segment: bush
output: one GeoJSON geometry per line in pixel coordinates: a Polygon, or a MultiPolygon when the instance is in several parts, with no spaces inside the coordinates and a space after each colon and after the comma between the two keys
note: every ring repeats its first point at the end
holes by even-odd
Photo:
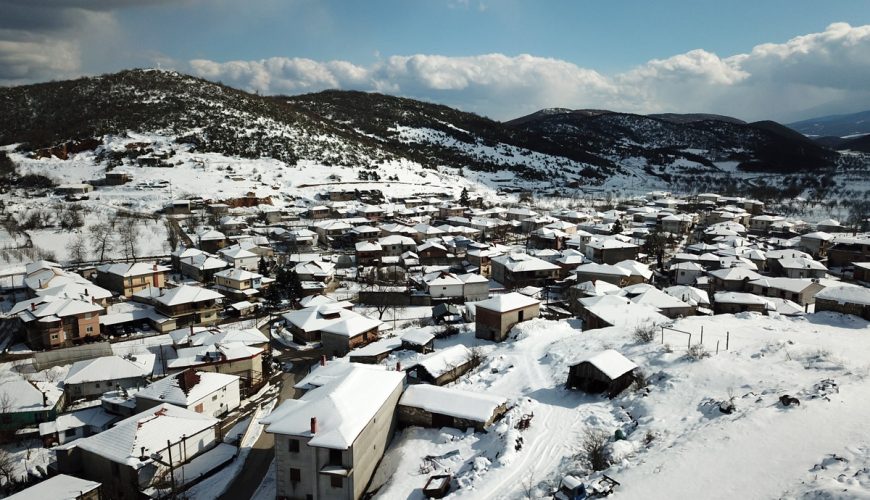
{"type": "Polygon", "coordinates": [[[697,361],[710,356],[703,345],[699,343],[692,345],[688,348],[687,354],[690,359],[697,361]]]}
{"type": "Polygon", "coordinates": [[[587,467],[595,471],[599,471],[607,469],[610,465],[607,451],[607,447],[610,437],[608,433],[599,429],[590,429],[585,433],[581,447],[582,451],[581,459],[585,463],[587,467]]]}
{"type": "Polygon", "coordinates": [[[632,334],[634,340],[640,343],[649,343],[654,341],[656,336],[656,328],[654,324],[649,323],[636,326],[632,334]]]}

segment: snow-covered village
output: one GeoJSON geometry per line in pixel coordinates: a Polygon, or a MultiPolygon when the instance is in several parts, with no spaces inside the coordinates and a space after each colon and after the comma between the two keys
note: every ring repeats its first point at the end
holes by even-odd
{"type": "MultiPolygon", "coordinates": [[[[359,26],[386,26],[351,5],[285,5],[215,6],[208,2],[84,2],[56,7],[66,31],[45,20],[48,7],[0,0],[11,21],[0,21],[0,499],[380,499],[870,499],[870,111],[866,80],[870,50],[870,10],[801,3],[814,23],[791,30],[768,5],[758,6],[760,26],[719,6],[698,8],[704,18],[746,23],[745,46],[731,47],[690,29],[667,60],[639,47],[607,52],[618,69],[598,72],[568,61],[526,54],[402,55],[434,32],[427,19],[467,31],[456,17],[474,16],[494,49],[459,34],[470,51],[501,50],[519,29],[490,10],[508,10],[527,21],[542,41],[569,31],[556,18],[584,19],[577,7],[554,3],[550,13],[522,2],[510,7],[471,2],[396,7],[415,32],[396,34],[408,43],[388,50],[390,38],[358,33],[359,26]],[[252,41],[282,33],[290,53],[310,36],[314,59],[229,60],[217,35],[180,21],[194,9],[218,33],[243,33],[252,41]],[[342,28],[341,47],[310,31],[342,28]],[[377,52],[375,64],[353,56],[359,49],[377,52]],[[149,54],[141,65],[124,62],[135,53],[149,54]],[[707,43],[723,57],[695,47],[707,43]]],[[[665,34],[640,32],[654,49],[665,34]]]]}

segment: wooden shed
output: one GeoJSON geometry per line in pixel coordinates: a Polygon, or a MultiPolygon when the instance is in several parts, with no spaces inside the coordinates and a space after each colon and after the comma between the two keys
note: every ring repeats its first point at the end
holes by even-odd
{"type": "Polygon", "coordinates": [[[420,360],[414,365],[408,368],[409,383],[426,383],[440,386],[452,382],[473,368],[476,362],[472,351],[463,345],[457,345],[428,355],[420,360]]]}
{"type": "Polygon", "coordinates": [[[452,388],[421,384],[408,386],[398,403],[397,412],[400,424],[434,428],[451,427],[462,430],[472,428],[479,432],[484,431],[507,411],[507,398],[491,394],[468,391],[452,388]]]}
{"type": "Polygon", "coordinates": [[[633,383],[637,365],[615,350],[609,349],[571,366],[569,372],[567,384],[568,389],[576,388],[591,393],[599,393],[606,392],[609,398],[613,398],[633,383]]]}

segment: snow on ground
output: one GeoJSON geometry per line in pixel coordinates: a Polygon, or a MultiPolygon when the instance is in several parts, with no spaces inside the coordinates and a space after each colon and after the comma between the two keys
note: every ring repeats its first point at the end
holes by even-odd
{"type": "Polygon", "coordinates": [[[870,409],[866,387],[870,364],[870,325],[853,316],[824,313],[799,318],[767,317],[750,314],[684,318],[673,327],[693,334],[692,344],[699,343],[702,325],[707,356],[695,361],[687,355],[688,335],[666,330],[665,342],[637,343],[629,331],[613,328],[580,332],[569,322],[534,320],[518,325],[514,340],[499,344],[483,343],[484,363],[470,375],[457,381],[456,387],[506,396],[516,406],[486,434],[470,434],[461,430],[408,428],[397,435],[377,472],[383,485],[377,498],[422,498],[421,489],[429,475],[449,471],[455,478],[452,498],[520,498],[529,484],[535,495],[545,495],[555,489],[562,474],[571,473],[595,480],[583,459],[582,444],[589,430],[599,430],[611,437],[620,429],[628,439],[608,445],[612,465],[605,473],[621,482],[616,498],[774,498],[786,495],[802,498],[811,491],[833,491],[832,481],[851,489],[848,498],[870,494],[864,472],[870,440],[864,430],[864,417],[870,409]],[[648,390],[629,390],[612,400],[563,388],[570,365],[610,347],[616,349],[638,364],[649,380],[648,390]],[[809,474],[832,455],[851,457],[835,464],[846,472],[809,474]],[[800,399],[800,406],[784,407],[778,400],[785,393],[800,399]],[[533,414],[530,427],[522,432],[514,426],[523,415],[533,414]],[[719,410],[721,402],[733,402],[737,411],[726,415],[719,410]]]}

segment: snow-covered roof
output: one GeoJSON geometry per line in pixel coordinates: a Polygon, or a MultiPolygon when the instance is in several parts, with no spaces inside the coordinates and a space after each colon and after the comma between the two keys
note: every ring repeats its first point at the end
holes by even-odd
{"type": "Polygon", "coordinates": [[[259,278],[263,278],[261,274],[237,268],[228,268],[215,273],[215,277],[219,277],[230,280],[237,281],[249,280],[259,278]]]}
{"type": "Polygon", "coordinates": [[[422,366],[432,376],[436,378],[453,369],[470,361],[473,355],[470,349],[463,345],[456,345],[430,354],[418,360],[415,365],[422,366]]]}
{"type": "Polygon", "coordinates": [[[609,378],[613,380],[637,368],[636,364],[618,352],[612,349],[608,349],[582,361],[588,362],[597,368],[609,378]]]}
{"type": "Polygon", "coordinates": [[[413,345],[426,345],[434,339],[434,335],[431,333],[421,329],[417,330],[413,330],[402,335],[400,341],[409,343],[413,345]]]}
{"type": "Polygon", "coordinates": [[[159,265],[155,263],[151,264],[140,262],[138,263],[122,263],[106,264],[96,267],[97,271],[103,273],[116,275],[124,277],[131,277],[151,275],[156,272],[167,272],[171,270],[169,267],[159,265]]]}
{"type": "Polygon", "coordinates": [[[610,294],[579,299],[579,303],[588,311],[612,326],[633,327],[643,324],[658,324],[668,322],[668,318],[658,312],[656,308],[642,304],[637,304],[623,297],[610,294]]]}
{"type": "Polygon", "coordinates": [[[751,305],[762,305],[766,307],[768,306],[768,299],[750,293],[738,292],[716,292],[714,295],[714,303],[746,304],[751,305]]]}
{"type": "Polygon", "coordinates": [[[103,428],[118,417],[105,411],[101,406],[97,406],[59,415],[54,421],[39,423],[39,431],[41,436],[57,433],[65,432],[66,430],[88,426],[96,428],[103,428]]]}
{"type": "Polygon", "coordinates": [[[92,491],[100,488],[101,483],[94,481],[87,480],[64,474],[59,474],[16,493],[8,497],[9,500],[31,500],[35,499],[52,500],[75,500],[92,491]]]}
{"type": "Polygon", "coordinates": [[[20,377],[4,379],[0,385],[0,398],[9,402],[8,412],[15,413],[42,411],[55,407],[62,394],[62,390],[55,384],[44,382],[31,382],[20,377]],[[42,397],[45,392],[45,399],[42,397]]]}
{"type": "Polygon", "coordinates": [[[476,307],[498,312],[507,312],[531,306],[536,304],[540,304],[540,301],[516,292],[512,292],[506,294],[498,295],[489,299],[473,303],[476,307]]]}
{"type": "Polygon", "coordinates": [[[311,446],[344,450],[352,446],[361,432],[371,421],[390,396],[403,384],[405,376],[403,372],[391,371],[365,365],[353,364],[344,376],[333,380],[304,394],[301,398],[286,401],[261,420],[265,424],[267,432],[310,438],[307,445],[311,446]],[[316,418],[316,433],[311,432],[311,418],[316,418]]]}
{"type": "Polygon", "coordinates": [[[614,265],[589,262],[590,263],[583,264],[575,268],[574,272],[578,274],[614,275],[619,276],[631,276],[631,271],[624,267],[618,267],[614,265]]]}
{"type": "Polygon", "coordinates": [[[799,293],[815,283],[810,279],[802,279],[782,277],[765,277],[757,280],[750,281],[749,284],[752,285],[783,290],[796,293],[799,293]]]}
{"type": "Polygon", "coordinates": [[[640,276],[648,280],[652,275],[653,271],[649,269],[649,266],[634,260],[623,260],[613,265],[619,268],[626,269],[633,276],[640,276]]]}
{"type": "Polygon", "coordinates": [[[848,304],[846,303],[865,305],[870,305],[870,289],[858,286],[837,286],[826,288],[815,295],[816,299],[835,301],[839,304],[848,304]]]}
{"type": "Polygon", "coordinates": [[[145,353],[134,356],[129,359],[114,355],[75,362],[70,369],[64,381],[65,385],[95,382],[110,381],[151,376],[156,358],[155,354],[145,353]]]}
{"type": "Polygon", "coordinates": [[[380,321],[369,318],[351,310],[346,309],[339,303],[327,303],[289,312],[282,315],[286,322],[306,332],[319,331],[327,331],[338,334],[354,332],[358,334],[380,325],[380,321]]]}
{"type": "Polygon", "coordinates": [[[222,373],[197,371],[194,376],[183,372],[158,380],[141,389],[137,392],[136,397],[174,404],[184,407],[188,406],[239,380],[240,376],[222,373]],[[185,376],[191,381],[191,386],[185,383],[185,376]]]}
{"type": "Polygon", "coordinates": [[[753,280],[760,279],[762,276],[752,270],[745,267],[732,267],[734,268],[720,269],[712,271],[709,274],[714,277],[724,281],[730,281],[753,280]]]}
{"type": "Polygon", "coordinates": [[[179,287],[167,290],[163,294],[156,298],[156,301],[166,306],[172,306],[214,300],[219,300],[223,298],[223,295],[217,292],[200,287],[187,285],[181,285],[179,287]]]}
{"type": "Polygon", "coordinates": [[[521,253],[510,253],[512,254],[502,255],[496,257],[492,257],[492,262],[502,264],[507,269],[515,273],[521,272],[546,271],[559,270],[559,266],[530,255],[521,253]]]}
{"type": "Polygon", "coordinates": [[[497,408],[507,403],[507,399],[502,396],[480,393],[452,388],[435,386],[426,384],[417,384],[408,386],[399,401],[399,405],[422,409],[434,413],[481,422],[487,422],[493,415],[497,408]]]}
{"type": "MultiPolygon", "coordinates": [[[[165,450],[167,441],[174,443],[180,441],[184,437],[191,437],[214,426],[220,420],[166,403],[155,407],[121,421],[109,429],[93,436],[76,440],[77,447],[117,463],[129,465],[137,469],[149,464],[151,458],[141,461],[143,447],[145,456],[165,450]]],[[[167,456],[162,460],[168,460],[167,456]]]]}
{"type": "Polygon", "coordinates": [[[820,262],[807,258],[784,258],[779,260],[779,263],[783,269],[800,269],[823,270],[827,270],[827,268],[820,262]]]}
{"type": "Polygon", "coordinates": [[[710,305],[709,296],[707,292],[698,288],[684,285],[679,285],[666,288],[663,291],[668,294],[681,300],[691,305],[710,305]]]}

